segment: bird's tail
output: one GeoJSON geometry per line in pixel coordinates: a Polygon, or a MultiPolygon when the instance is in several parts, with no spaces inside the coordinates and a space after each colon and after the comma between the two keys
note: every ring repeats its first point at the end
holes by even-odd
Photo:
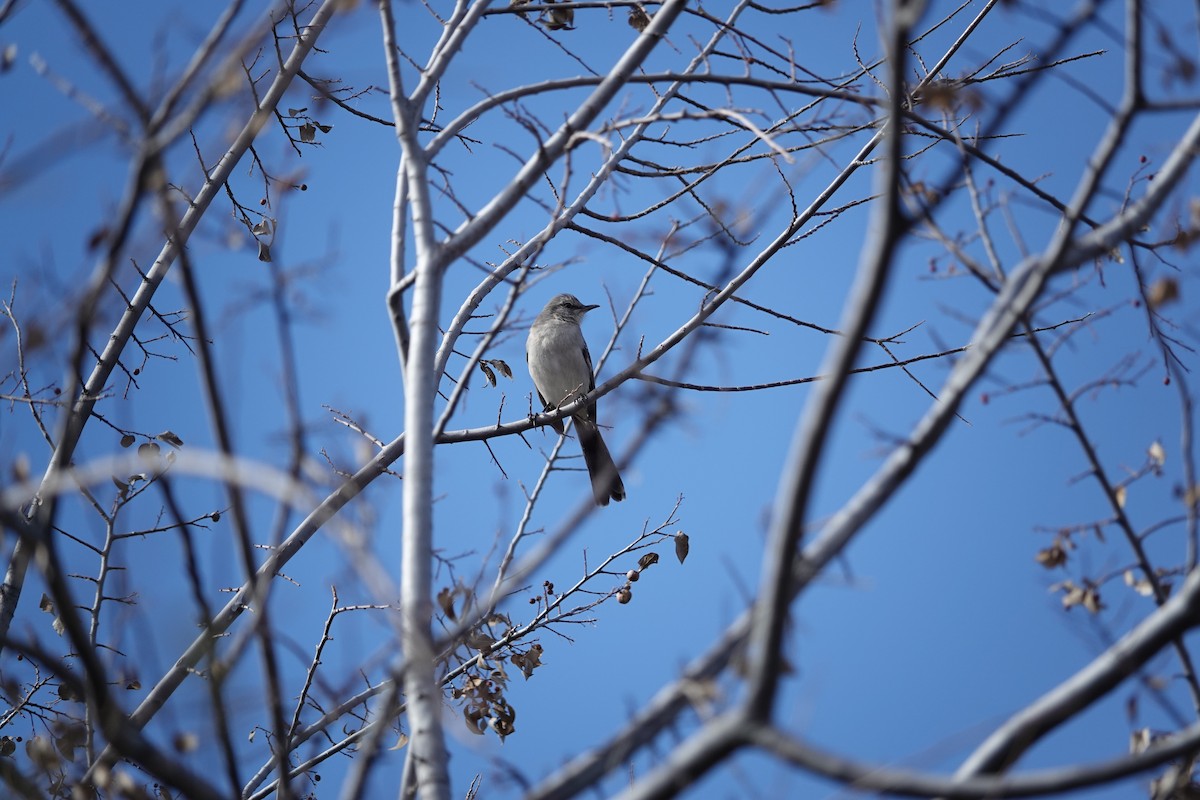
{"type": "Polygon", "coordinates": [[[575,427],[585,461],[590,477],[596,504],[605,507],[611,499],[619,502],[625,498],[625,490],[619,473],[597,427],[591,422],[577,420],[575,427]]]}

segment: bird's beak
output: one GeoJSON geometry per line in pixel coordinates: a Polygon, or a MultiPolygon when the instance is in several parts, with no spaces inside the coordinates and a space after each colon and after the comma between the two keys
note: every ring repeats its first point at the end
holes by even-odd
{"type": "Polygon", "coordinates": [[[590,305],[585,305],[581,311],[586,312],[600,307],[598,304],[592,304],[590,305]]]}

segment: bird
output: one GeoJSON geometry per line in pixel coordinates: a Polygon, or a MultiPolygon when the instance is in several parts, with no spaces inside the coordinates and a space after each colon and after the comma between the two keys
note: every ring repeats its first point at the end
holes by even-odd
{"type": "MultiPolygon", "coordinates": [[[[563,293],[550,299],[531,325],[526,344],[527,366],[543,408],[552,411],[581,397],[595,388],[593,365],[581,328],[582,316],[599,305],[585,305],[573,295],[563,293]]],[[[627,496],[620,475],[599,430],[596,404],[593,400],[573,412],[574,425],[591,482],[595,501],[598,506],[607,506],[610,500],[621,501],[627,496]]],[[[560,418],[549,423],[560,434],[564,433],[564,424],[560,418]]]]}

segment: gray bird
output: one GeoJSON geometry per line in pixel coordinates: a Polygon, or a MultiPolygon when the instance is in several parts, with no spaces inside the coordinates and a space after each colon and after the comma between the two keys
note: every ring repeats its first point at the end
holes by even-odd
{"type": "MultiPolygon", "coordinates": [[[[598,305],[584,305],[572,294],[559,294],[549,301],[531,326],[526,345],[527,365],[544,410],[552,411],[577,399],[595,388],[593,365],[580,325],[584,315],[598,305]]],[[[599,431],[595,402],[590,402],[573,414],[574,426],[591,480],[595,502],[602,507],[611,500],[622,501],[625,497],[625,490],[617,469],[599,431]]],[[[564,425],[560,419],[550,423],[560,434],[564,432],[564,425]]]]}

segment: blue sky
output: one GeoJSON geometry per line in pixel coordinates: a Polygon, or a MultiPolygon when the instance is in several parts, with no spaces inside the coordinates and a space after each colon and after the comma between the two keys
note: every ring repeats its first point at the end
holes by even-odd
{"type": "MultiPolygon", "coordinates": [[[[1123,569],[1133,558],[1117,537],[1084,540],[1065,572],[1048,572],[1033,560],[1058,528],[1107,516],[1078,448],[1064,430],[1027,419],[1055,409],[1046,389],[1003,390],[1039,377],[1028,350],[1017,345],[995,364],[931,459],[794,610],[790,657],[796,668],[779,714],[788,728],[827,748],[883,763],[951,771],[994,725],[1076,671],[1151,604],[1116,581],[1104,586],[1105,613],[1061,609],[1052,582],[1123,569]]],[[[470,736],[450,713],[455,790],[483,771],[486,797],[520,794],[493,765],[503,761],[531,780],[611,733],[736,617],[757,585],[766,517],[808,385],[749,393],[680,393],[678,415],[624,472],[629,501],[598,511],[533,582],[571,583],[583,568],[665,519],[681,495],[678,525],[693,543],[686,566],[665,557],[635,588],[634,603],[596,608],[595,623],[541,636],[545,664],[528,683],[515,677],[508,696],[518,711],[517,733],[504,742],[470,736]]],[[[403,430],[402,382],[385,306],[391,207],[398,150],[391,130],[314,103],[298,85],[286,101],[334,128],[297,158],[277,130],[264,132],[257,150],[272,171],[308,185],[276,199],[275,263],[288,274],[307,457],[329,481],[322,450],[342,468],[361,463],[362,443],[325,410],[338,408],[386,442],[403,430]]],[[[0,123],[0,220],[4,289],[16,279],[16,310],[50,335],[35,372],[40,386],[60,381],[71,302],[93,264],[87,238],[108,221],[124,187],[127,149],[30,66],[34,57],[107,105],[115,97],[54,8],[28,3],[0,29],[0,46],[16,43],[19,57],[0,82],[10,112],[0,123]]],[[[1136,384],[1085,393],[1079,407],[1108,471],[1137,470],[1156,438],[1167,450],[1166,476],[1132,485],[1127,506],[1140,526],[1179,513],[1177,393],[1163,384],[1127,263],[1060,277],[1054,288],[1079,287],[1038,315],[1043,325],[1110,308],[1073,334],[1058,363],[1073,389],[1133,358],[1136,384]]],[[[286,464],[279,341],[264,295],[271,277],[222,199],[189,246],[210,318],[239,451],[279,467],[286,464]]],[[[1093,29],[1070,43],[1063,55],[1103,52],[1070,65],[1032,91],[990,151],[1062,200],[1068,199],[1108,115],[1073,82],[1115,102],[1120,90],[1121,42],[1093,29]]],[[[491,443],[496,460],[478,443],[442,447],[437,454],[437,543],[469,580],[498,539],[506,542],[554,436],[537,431],[491,443]]],[[[632,38],[622,12],[577,11],[577,30],[547,36],[507,15],[485,19],[442,84],[442,119],[450,119],[491,90],[607,67],[632,38]]],[[[896,369],[856,377],[831,437],[813,507],[814,524],[838,509],[929,405],[922,389],[896,369]]],[[[940,244],[923,240],[904,247],[874,334],[887,335],[920,324],[894,351],[901,359],[965,344],[990,295],[975,281],[953,274],[940,244]]],[[[869,208],[859,207],[781,252],[740,295],[834,329],[870,226],[869,208]]],[[[138,605],[112,613],[114,644],[132,653],[145,689],[196,634],[174,537],[130,541],[122,555],[138,605]]],[[[814,375],[832,338],[730,305],[714,321],[764,332],[719,330],[687,374],[696,383],[738,385],[814,375]]],[[[139,87],[152,90],[181,67],[216,12],[197,4],[130,3],[86,9],[139,87]]],[[[646,265],[596,241],[567,231],[547,246],[538,263],[568,266],[543,276],[518,305],[524,322],[560,290],[603,305],[584,325],[594,355],[613,332],[608,295],[622,313],[646,265]]],[[[117,425],[149,433],[172,429],[192,448],[212,448],[194,360],[178,343],[160,342],[132,392],[117,382],[100,410],[117,425]]],[[[295,645],[286,656],[288,687],[296,691],[336,586],[344,603],[372,601],[333,535],[310,541],[275,592],[274,618],[295,645]]],[[[854,40],[866,60],[879,54],[874,4],[843,3],[784,26],[761,14],[746,21],[757,36],[790,43],[802,64],[824,74],[851,72],[854,40]]],[[[494,140],[527,154],[531,140],[517,124],[493,112],[465,132],[484,143],[446,150],[457,199],[475,209],[511,178],[517,163],[494,140]]],[[[387,86],[377,21],[366,4],[332,23],[307,71],[360,88],[387,86]]],[[[1031,752],[1021,767],[1042,767],[1121,755],[1129,732],[1125,687],[1031,752]]],[[[776,171],[760,161],[715,178],[703,197],[746,214],[745,236],[765,244],[791,215],[776,171]]],[[[702,292],[659,273],[600,377],[613,374],[688,319],[702,292]]],[[[515,329],[488,354],[513,366],[514,378],[489,389],[477,373],[451,428],[480,426],[525,415],[531,386],[523,364],[524,329],[515,329]]],[[[322,671],[330,687],[360,687],[359,666],[375,681],[390,650],[381,613],[341,616],[322,671]]],[[[1135,197],[1178,136],[1188,115],[1163,113],[1137,129],[1090,214],[1103,219],[1117,208],[1130,178],[1135,197]]],[[[747,754],[708,777],[696,796],[839,795],[836,788],[747,754]]],[[[959,75],[1015,42],[1006,60],[1037,52],[1053,31],[1026,11],[998,9],[948,69],[959,75]]],[[[1046,207],[981,166],[997,203],[1009,195],[1020,244],[995,216],[991,223],[1006,268],[1047,243],[1056,220],[1046,207]]],[[[397,575],[400,484],[385,477],[344,513],[364,527],[386,570],[397,575]]],[[[802,206],[812,199],[869,133],[780,164],[802,206]]],[[[493,263],[546,224],[546,210],[529,201],[471,252],[471,259],[493,263]]],[[[225,522],[196,535],[217,605],[239,574],[225,522]]],[[[643,387],[632,381],[601,401],[611,448],[622,451],[644,410],[643,387]]],[[[670,224],[700,211],[687,202],[633,223],[582,222],[652,252],[670,224]]],[[[0,414],[0,453],[26,453],[37,475],[49,457],[24,408],[0,414]]],[[[580,472],[558,472],[532,526],[551,530],[589,494],[580,472]]],[[[220,104],[196,130],[209,164],[248,111],[244,94],[220,104]]],[[[265,721],[252,660],[233,683],[235,741],[265,721]]],[[[157,737],[203,723],[204,691],[189,685],[150,728],[157,737]]],[[[663,198],[664,186],[622,177],[619,192],[593,201],[597,213],[628,212],[663,198]]],[[[436,31],[421,4],[396,3],[401,44],[420,59],[436,31]]],[[[671,265],[710,280],[726,266],[718,249],[702,246],[676,256],[671,265]]],[[[554,126],[583,94],[579,91],[530,98],[525,110],[554,126]]],[[[191,142],[183,139],[171,153],[172,181],[193,193],[200,183],[191,142]]],[[[482,273],[465,262],[447,273],[444,323],[482,273]]],[[[14,632],[50,635],[34,584],[27,591],[14,632]]],[[[144,215],[128,255],[144,267],[156,256],[162,233],[144,215]]],[[[225,502],[210,483],[183,481],[188,510],[204,514],[225,502]]],[[[652,55],[650,69],[676,69],[693,45],[682,31],[652,55]]],[[[90,426],[79,459],[100,458],[119,449],[111,429],[90,426]]],[[[912,178],[936,184],[950,163],[945,150],[911,163],[912,178]]],[[[769,97],[746,92],[734,104],[761,124],[778,116],[769,97]]],[[[965,24],[961,18],[922,42],[919,53],[931,64],[965,24]]],[[[938,214],[946,231],[973,231],[969,207],[955,199],[938,214]]],[[[652,102],[644,87],[630,87],[607,113],[638,114],[652,102]]],[[[936,392],[952,362],[944,358],[915,365],[914,374],[936,392]]],[[[1152,540],[1162,564],[1178,563],[1182,537],[1176,528],[1152,540]]],[[[1190,254],[1180,252],[1183,336],[1190,337],[1190,254]]],[[[1182,28],[1195,22],[1185,3],[1154,5],[1160,20],[1182,28]]],[[[233,182],[240,201],[256,204],[259,179],[240,165],[233,182]]],[[[865,169],[834,197],[832,206],[862,198],[872,185],[865,169]]],[[[253,506],[257,534],[266,540],[277,507],[262,497],[253,506]]],[[[168,281],[154,303],[159,312],[183,307],[179,286],[168,281]]],[[[728,153],[731,141],[715,140],[688,151],[697,162],[728,153]]],[[[361,109],[387,117],[387,95],[374,90],[357,101],[361,109]]],[[[599,157],[586,144],[577,156],[576,190],[599,157]]],[[[375,786],[395,781],[402,759],[388,752],[375,786]]],[[[126,525],[149,525],[160,506],[148,498],[126,525]]],[[[338,758],[321,768],[324,797],[346,762],[338,758]]],[[[1167,726],[1150,701],[1143,701],[1138,725],[1167,726]]],[[[77,507],[66,520],[94,535],[95,519],[77,507]]],[[[462,217],[439,198],[439,219],[452,228],[462,217]]],[[[1150,68],[1152,90],[1161,94],[1164,55],[1150,68]]],[[[266,755],[261,737],[242,769],[254,770],[266,755]]],[[[758,249],[752,244],[731,255],[739,270],[758,249]]],[[[1119,30],[1122,8],[1110,2],[1103,17],[1119,30]]],[[[723,89],[697,86],[693,95],[719,102],[723,89]]],[[[114,303],[92,338],[101,341],[118,308],[114,303]]],[[[1080,796],[1129,797],[1130,785],[1080,796]]],[[[529,612],[520,595],[507,608],[516,621],[529,612]]],[[[0,342],[11,370],[14,340],[7,330],[0,342]]],[[[1007,94],[998,82],[980,88],[985,100],[1007,94]]],[[[670,148],[646,147],[645,158],[672,157],[670,148]]],[[[861,363],[878,364],[884,353],[867,348],[861,363]]],[[[68,553],[82,571],[93,568],[83,553],[68,553]]],[[[698,122],[681,139],[716,128],[698,122]]],[[[123,268],[122,287],[131,292],[136,278],[123,268]]],[[[672,375],[672,357],[651,371],[672,375]]],[[[1186,697],[1166,692],[1186,714],[1186,697]]]]}

